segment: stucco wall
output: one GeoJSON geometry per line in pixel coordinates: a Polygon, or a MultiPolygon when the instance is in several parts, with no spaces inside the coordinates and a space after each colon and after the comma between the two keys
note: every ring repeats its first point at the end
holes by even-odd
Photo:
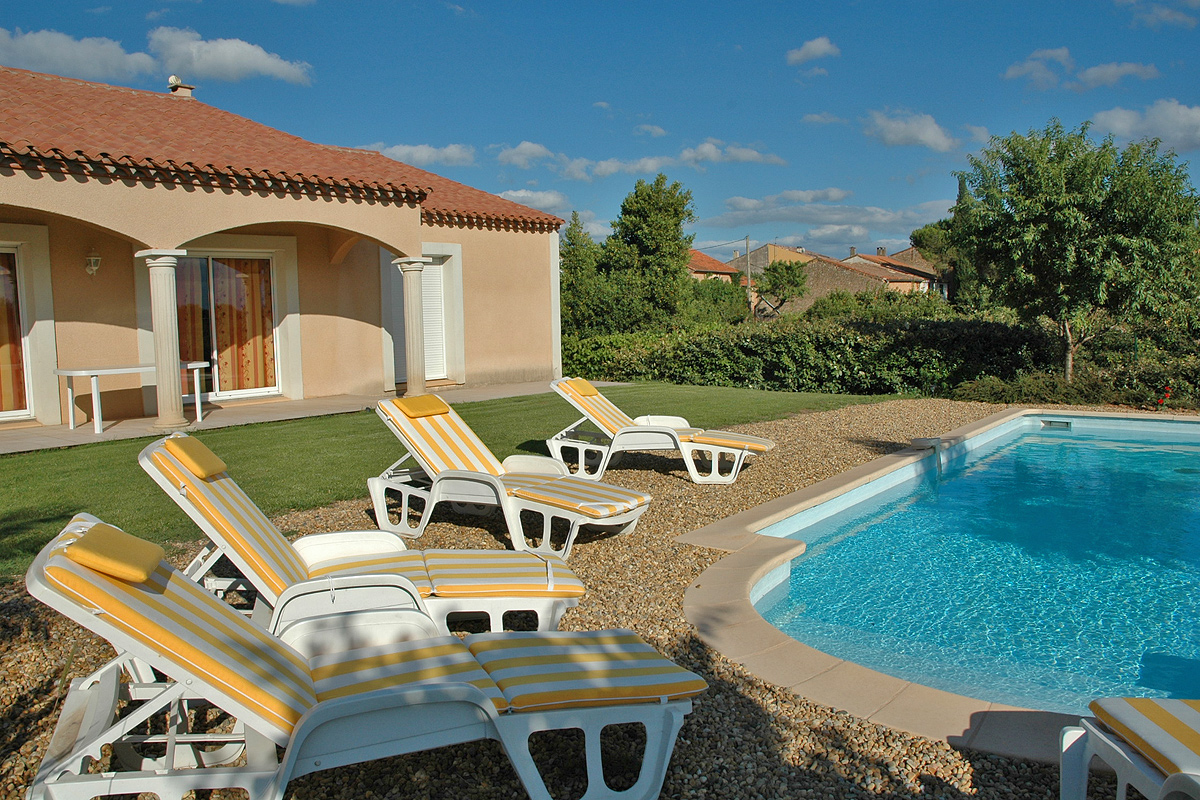
{"type": "Polygon", "coordinates": [[[422,241],[460,244],[462,248],[463,296],[466,383],[470,385],[549,380],[553,377],[551,293],[551,234],[473,229],[462,227],[429,226],[422,228],[422,241]]]}

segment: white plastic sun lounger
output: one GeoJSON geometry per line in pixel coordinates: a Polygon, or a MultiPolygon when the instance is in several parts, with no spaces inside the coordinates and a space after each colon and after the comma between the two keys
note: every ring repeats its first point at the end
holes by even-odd
{"type": "Polygon", "coordinates": [[[553,457],[566,464],[569,458],[575,462],[574,475],[599,480],[618,454],[626,451],[674,450],[680,452],[692,481],[698,484],[727,484],[734,483],[748,455],[766,452],[774,447],[774,443],[767,439],[734,432],[707,430],[691,427],[687,419],[676,416],[643,416],[633,419],[604,396],[587,380],[580,378],[562,378],[551,382],[551,388],[575,407],[584,416],[546,441],[553,457]],[[698,460],[706,461],[708,470],[701,470],[698,460]],[[588,422],[599,430],[582,427],[588,422]]]}
{"type": "Polygon", "coordinates": [[[1200,799],[1200,700],[1149,698],[1106,698],[1091,702],[1089,708],[1096,717],[1081,719],[1080,725],[1063,728],[1061,737],[1060,800],[1085,800],[1089,768],[1092,758],[1097,758],[1117,772],[1117,800],[1124,800],[1129,785],[1151,800],[1200,799]]]}
{"type": "MultiPolygon", "coordinates": [[[[196,438],[180,433],[152,442],[139,455],[139,464],[207,535],[216,548],[205,548],[184,572],[218,593],[237,586],[237,582],[208,574],[222,555],[229,558],[258,594],[262,607],[280,614],[279,599],[287,592],[309,595],[316,613],[332,600],[328,580],[359,576],[357,581],[341,581],[339,607],[374,608],[384,601],[379,592],[395,575],[412,582],[422,598],[422,607],[446,633],[448,615],[467,612],[488,614],[491,630],[502,630],[505,612],[525,610],[537,612],[539,630],[555,630],[564,611],[576,605],[585,591],[583,583],[563,561],[555,555],[494,550],[408,550],[402,538],[391,532],[375,530],[311,534],[290,542],[229,475],[225,463],[196,438]]],[[[293,614],[302,613],[301,605],[292,604],[293,614]]]]}
{"type": "Polygon", "coordinates": [[[705,681],[667,660],[629,630],[576,633],[544,632],[440,636],[432,622],[413,606],[308,619],[291,625],[278,636],[258,626],[163,561],[161,548],[82,514],[38,554],[25,579],[35,598],[112,643],[119,655],[90,676],[71,682],[52,738],[27,797],[31,800],[85,800],[97,796],[150,792],[172,800],[191,790],[244,788],[253,800],[280,800],[290,779],[312,772],[486,738],[500,742],[531,799],[547,800],[551,797],[530,754],[528,738],[537,731],[577,728],[584,730],[588,800],[604,797],[648,799],[659,794],[677,733],[705,681]],[[604,782],[598,737],[605,725],[640,722],[646,729],[645,755],[637,782],[626,791],[612,791],[604,782]],[[211,704],[236,719],[236,724],[211,733],[190,712],[211,704]],[[103,771],[92,771],[96,760],[111,759],[103,771]]]}
{"type": "Polygon", "coordinates": [[[388,399],[378,402],[377,414],[404,445],[408,453],[377,477],[367,480],[378,524],[405,537],[421,536],[437,503],[448,502],[463,508],[498,506],[502,510],[514,549],[567,556],[582,525],[626,533],[632,531],[652,498],[646,494],[572,476],[561,462],[543,456],[511,455],[502,464],[454,410],[434,394],[409,398],[388,399]],[[541,534],[528,539],[521,518],[524,511],[541,516],[541,534]],[[550,534],[554,519],[564,520],[570,527],[562,544],[557,546],[550,534]],[[399,493],[398,522],[392,522],[387,502],[388,492],[399,493]],[[419,522],[412,523],[413,499],[419,499],[424,505],[419,522]]]}

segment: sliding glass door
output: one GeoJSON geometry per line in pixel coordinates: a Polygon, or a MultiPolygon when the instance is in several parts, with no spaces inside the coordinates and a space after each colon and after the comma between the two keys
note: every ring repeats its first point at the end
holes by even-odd
{"type": "Polygon", "coordinates": [[[271,258],[211,257],[181,257],[176,268],[181,361],[208,361],[211,366],[204,379],[204,392],[215,399],[275,393],[278,388],[275,322],[271,258]]]}
{"type": "Polygon", "coordinates": [[[0,251],[0,419],[27,415],[29,408],[27,399],[25,344],[17,280],[16,255],[12,252],[0,251]]]}

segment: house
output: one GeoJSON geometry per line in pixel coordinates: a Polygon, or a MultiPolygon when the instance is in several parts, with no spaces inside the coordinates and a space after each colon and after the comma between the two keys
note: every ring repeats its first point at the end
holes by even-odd
{"type": "MultiPolygon", "coordinates": [[[[789,300],[781,310],[787,313],[799,313],[812,306],[816,300],[834,292],[893,291],[904,292],[921,291],[921,286],[927,279],[864,259],[840,261],[829,256],[804,250],[773,245],[766,245],[751,252],[750,264],[755,267],[769,257],[762,266],[776,260],[802,261],[806,277],[806,292],[802,297],[789,300]]],[[[754,294],[755,306],[761,314],[772,315],[776,309],[762,301],[754,294]]],[[[745,255],[729,261],[729,265],[746,264],[745,255]]]]}
{"type": "Polygon", "coordinates": [[[101,378],[104,413],[111,417],[157,416],[156,428],[184,426],[182,361],[208,362],[201,391],[208,400],[393,393],[399,383],[417,395],[429,386],[547,380],[560,375],[558,232],[563,220],[368,151],[316,144],[203,103],[181,84],[164,93],[148,92],[0,66],[0,423],[22,419],[58,425],[91,406],[85,390],[68,409],[63,379],[54,370],[143,364],[155,368],[101,378]]]}
{"type": "Polygon", "coordinates": [[[759,275],[767,265],[774,261],[798,262],[807,263],[815,256],[802,248],[791,247],[768,243],[746,253],[742,254],[735,250],[734,257],[726,264],[746,275],[759,275]]]}
{"type": "Polygon", "coordinates": [[[878,247],[875,255],[860,254],[852,247],[850,257],[843,259],[843,263],[859,266],[870,265],[911,276],[916,280],[898,281],[894,290],[903,291],[935,292],[946,298],[948,293],[948,285],[934,267],[920,255],[916,248],[910,247],[888,257],[885,247],[878,247]]]}
{"type": "Polygon", "coordinates": [[[721,262],[714,258],[697,250],[692,249],[690,253],[691,257],[688,267],[689,276],[695,280],[717,279],[725,283],[731,283],[741,275],[738,270],[721,262]]]}

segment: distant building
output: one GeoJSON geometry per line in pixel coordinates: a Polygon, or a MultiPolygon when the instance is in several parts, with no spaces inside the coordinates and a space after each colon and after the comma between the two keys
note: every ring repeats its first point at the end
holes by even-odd
{"type": "Polygon", "coordinates": [[[807,263],[815,256],[802,248],[782,246],[775,244],[765,244],[756,249],[750,251],[748,255],[734,251],[734,258],[725,263],[746,275],[754,276],[761,273],[769,263],[775,261],[798,262],[807,263]]]}
{"type": "Polygon", "coordinates": [[[688,265],[689,276],[696,280],[716,279],[726,283],[731,283],[739,275],[739,271],[733,267],[727,265],[708,255],[694,249],[690,251],[691,259],[688,265]]]}
{"type": "Polygon", "coordinates": [[[893,290],[908,292],[918,291],[923,293],[935,292],[946,298],[948,293],[948,285],[934,267],[920,255],[916,248],[910,247],[890,256],[886,254],[886,248],[878,247],[875,255],[858,254],[853,247],[850,254],[842,263],[858,266],[873,265],[894,272],[898,272],[911,277],[907,282],[907,288],[900,288],[906,281],[895,281],[896,285],[893,290]]]}

